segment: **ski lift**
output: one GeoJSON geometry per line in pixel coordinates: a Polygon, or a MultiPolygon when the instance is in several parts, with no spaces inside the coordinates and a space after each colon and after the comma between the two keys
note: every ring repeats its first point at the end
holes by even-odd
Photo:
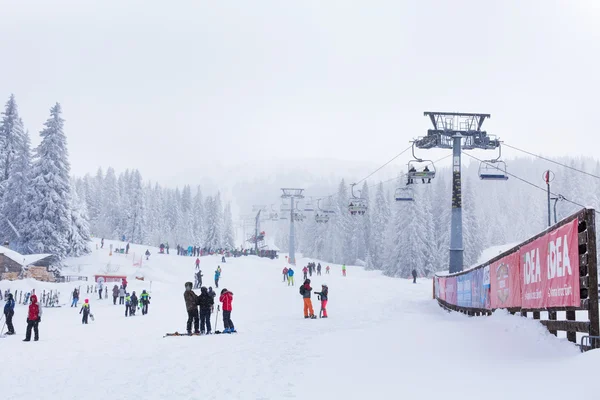
{"type": "Polygon", "coordinates": [[[414,193],[412,187],[408,186],[404,187],[400,187],[396,189],[395,194],[395,198],[396,202],[399,202],[414,201],[414,193]]]}
{"type": "Polygon", "coordinates": [[[416,157],[414,150],[415,145],[413,141],[412,152],[414,160],[411,160],[408,162],[407,185],[417,183],[419,182],[419,180],[423,183],[431,183],[431,179],[435,179],[436,171],[433,161],[429,160],[424,160],[416,157]],[[419,170],[418,165],[425,163],[425,165],[422,170],[419,170]],[[431,169],[429,169],[429,165],[431,165],[431,169]]]}
{"type": "Polygon", "coordinates": [[[269,218],[271,221],[275,221],[279,220],[279,216],[277,212],[275,211],[274,206],[272,203],[271,208],[271,209],[269,213],[269,218]]]}
{"type": "Polygon", "coordinates": [[[486,160],[482,161],[479,166],[479,171],[478,173],[481,180],[485,180],[494,181],[500,180],[504,181],[509,179],[508,178],[506,163],[504,161],[500,160],[501,156],[501,148],[502,147],[498,146],[499,150],[499,154],[496,159],[486,160]]]}
{"type": "Polygon", "coordinates": [[[364,215],[367,210],[367,203],[365,198],[355,196],[354,191],[354,186],[357,184],[351,184],[351,193],[352,197],[351,197],[348,209],[351,215],[364,215]]]}
{"type": "Polygon", "coordinates": [[[312,198],[307,198],[305,202],[304,209],[305,212],[313,212],[314,210],[313,201],[312,203],[312,198]]]}
{"type": "Polygon", "coordinates": [[[321,199],[317,199],[317,211],[315,215],[315,221],[318,223],[326,223],[329,221],[330,217],[327,212],[328,211],[324,210],[320,207],[320,203],[321,199]]]}

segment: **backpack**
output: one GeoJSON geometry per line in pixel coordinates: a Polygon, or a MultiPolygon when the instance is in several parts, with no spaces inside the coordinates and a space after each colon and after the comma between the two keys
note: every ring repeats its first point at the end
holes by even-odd
{"type": "Polygon", "coordinates": [[[299,291],[300,295],[304,295],[305,291],[304,285],[301,285],[299,289],[299,291]]]}

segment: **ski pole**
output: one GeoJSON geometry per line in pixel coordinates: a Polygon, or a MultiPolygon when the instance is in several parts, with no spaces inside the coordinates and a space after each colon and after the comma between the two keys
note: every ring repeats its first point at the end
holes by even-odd
{"type": "Polygon", "coordinates": [[[217,331],[218,321],[218,317],[220,309],[220,304],[219,306],[218,304],[217,309],[215,324],[215,329],[214,327],[215,332],[217,331]]]}

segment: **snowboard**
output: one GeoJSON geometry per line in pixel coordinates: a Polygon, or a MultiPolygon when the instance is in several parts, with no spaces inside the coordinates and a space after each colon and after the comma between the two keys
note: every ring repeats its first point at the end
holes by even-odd
{"type": "MultiPolygon", "coordinates": [[[[171,333],[166,333],[163,337],[184,336],[210,336],[214,335],[225,334],[225,333],[218,330],[211,334],[199,334],[193,333],[190,335],[184,332],[184,333],[175,332],[171,333]]],[[[238,332],[234,332],[232,333],[236,333],[238,332]]]]}

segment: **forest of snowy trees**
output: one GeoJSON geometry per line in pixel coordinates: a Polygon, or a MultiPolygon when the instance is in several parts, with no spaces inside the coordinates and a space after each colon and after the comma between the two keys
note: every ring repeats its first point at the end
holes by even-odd
{"type": "Polygon", "coordinates": [[[15,96],[10,96],[3,112],[0,124],[0,230],[3,242],[9,242],[10,248],[26,253],[49,253],[61,258],[68,256],[77,256],[87,253],[90,234],[85,211],[85,205],[75,194],[71,187],[70,168],[61,107],[57,102],[50,110],[50,115],[40,132],[41,142],[32,152],[29,135],[19,114],[15,96]]]}
{"type": "Polygon", "coordinates": [[[214,249],[231,249],[235,247],[233,220],[230,203],[224,205],[220,194],[204,197],[199,186],[193,193],[190,185],[184,186],[182,190],[165,188],[149,182],[144,183],[141,174],[138,170],[126,171],[118,175],[113,168],[108,168],[105,174],[101,168],[94,176],[89,175],[73,180],[77,196],[83,199],[89,217],[90,229],[94,236],[120,240],[124,236],[128,242],[157,246],[162,243],[168,243],[172,248],[178,244],[186,246],[191,245],[214,249]]]}
{"type": "MultiPolygon", "coordinates": [[[[388,184],[362,185],[362,197],[367,199],[369,208],[365,215],[350,215],[347,208],[350,192],[348,183],[342,180],[330,204],[335,214],[328,223],[317,223],[311,213],[304,222],[296,224],[298,250],[306,256],[336,263],[363,264],[370,269],[378,269],[391,276],[409,277],[412,270],[416,269],[421,277],[448,268],[451,201],[451,172],[446,168],[441,168],[431,184],[414,184],[414,202],[394,202],[394,189],[405,185],[404,179],[388,184]]],[[[552,191],[576,203],[600,210],[600,179],[536,159],[519,158],[509,161],[509,172],[540,187],[538,188],[515,178],[500,182],[478,180],[478,163],[471,163],[463,169],[463,197],[464,261],[466,267],[476,264],[482,251],[488,247],[520,242],[545,229],[547,224],[547,204],[542,173],[549,168],[555,172],[556,178],[552,185],[552,191]]],[[[600,176],[600,163],[590,159],[563,158],[557,161],[600,176]]],[[[276,229],[277,245],[286,251],[288,244],[289,221],[280,221],[276,229]]],[[[581,206],[561,200],[557,205],[558,220],[576,212],[581,206]]]]}

